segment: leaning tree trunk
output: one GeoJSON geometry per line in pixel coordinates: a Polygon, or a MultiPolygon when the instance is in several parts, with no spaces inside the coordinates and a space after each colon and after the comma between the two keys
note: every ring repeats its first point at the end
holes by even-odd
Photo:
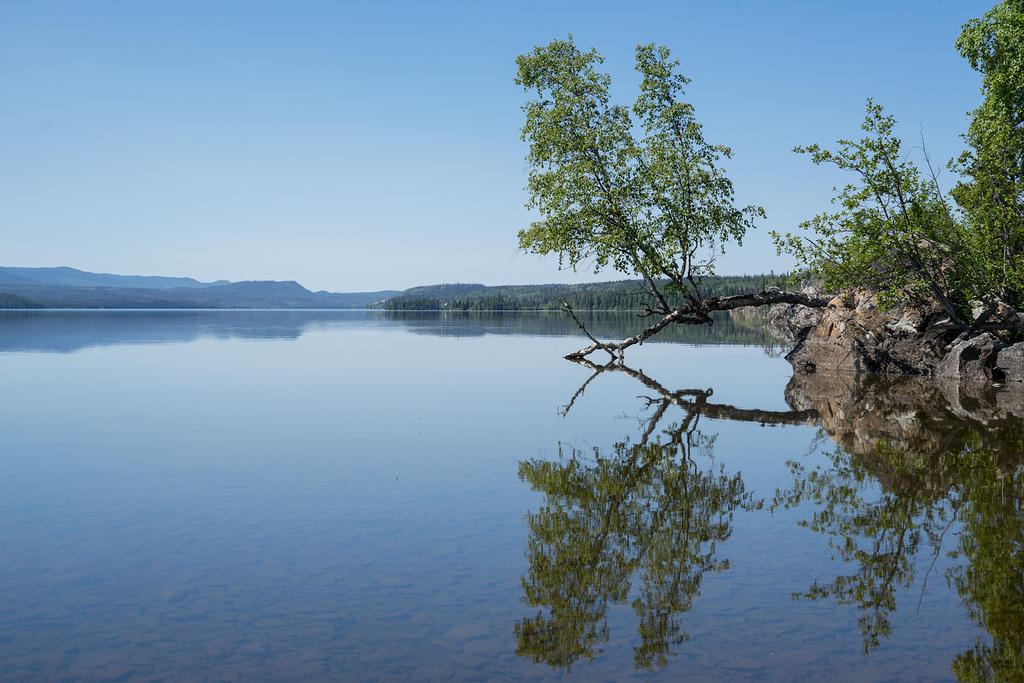
{"type": "Polygon", "coordinates": [[[831,297],[811,295],[771,288],[761,292],[729,296],[715,296],[706,298],[695,304],[690,304],[674,309],[657,321],[635,335],[617,342],[603,342],[594,337],[577,317],[567,302],[563,301],[565,309],[585,334],[594,342],[594,343],[564,357],[569,360],[577,361],[598,350],[605,350],[614,358],[623,356],[624,350],[633,345],[641,343],[667,326],[674,323],[687,324],[707,324],[709,312],[724,311],[749,306],[762,306],[782,303],[789,304],[797,304],[814,308],[825,308],[831,297]]]}

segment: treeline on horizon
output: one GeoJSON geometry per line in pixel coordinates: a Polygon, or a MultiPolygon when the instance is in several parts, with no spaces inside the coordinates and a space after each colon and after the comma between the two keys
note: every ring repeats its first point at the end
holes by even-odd
{"type": "MultiPolygon", "coordinates": [[[[387,299],[380,307],[391,311],[414,310],[504,311],[545,310],[561,310],[564,301],[577,310],[608,311],[642,311],[651,300],[642,280],[624,280],[602,283],[492,286],[473,284],[446,284],[412,288],[387,299]]],[[[772,287],[784,287],[792,282],[787,274],[770,274],[724,276],[706,280],[701,285],[704,296],[727,296],[772,287]]],[[[682,296],[669,294],[669,303],[683,305],[682,296]]]]}

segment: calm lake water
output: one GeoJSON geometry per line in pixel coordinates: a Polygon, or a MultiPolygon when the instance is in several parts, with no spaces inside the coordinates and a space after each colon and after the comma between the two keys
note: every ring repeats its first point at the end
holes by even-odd
{"type": "MultiPolygon", "coordinates": [[[[791,368],[752,320],[725,320],[713,330],[684,328],[628,352],[625,365],[583,367],[561,358],[587,342],[561,314],[386,314],[382,312],[53,311],[0,313],[0,680],[180,680],[650,678],[709,680],[967,680],[1024,677],[1024,425],[1021,387],[959,388],[918,379],[888,381],[821,374],[791,381],[791,368]]],[[[631,315],[591,315],[601,335],[624,336],[638,323],[631,315]]]]}

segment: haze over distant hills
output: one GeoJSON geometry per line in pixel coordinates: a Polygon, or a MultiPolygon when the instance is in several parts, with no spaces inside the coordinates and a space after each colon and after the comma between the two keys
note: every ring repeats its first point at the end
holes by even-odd
{"type": "MultiPolygon", "coordinates": [[[[129,276],[92,273],[67,267],[45,268],[20,268],[0,267],[0,309],[64,308],[241,309],[352,309],[381,308],[389,310],[545,310],[560,309],[564,300],[578,310],[641,310],[649,302],[642,281],[632,280],[579,284],[511,285],[494,286],[460,283],[429,285],[402,290],[344,293],[308,290],[295,281],[219,281],[205,283],[186,277],[129,276]]],[[[784,286],[787,276],[772,273],[765,275],[723,276],[701,284],[703,295],[727,295],[773,285],[784,286]]]]}
{"type": "Polygon", "coordinates": [[[101,287],[155,289],[198,288],[224,284],[228,284],[227,279],[209,283],[202,283],[192,278],[182,277],[141,276],[135,275],[128,276],[87,272],[68,267],[28,268],[23,267],[0,267],[0,286],[23,285],[77,287],[101,287]]]}
{"type": "Polygon", "coordinates": [[[0,267],[0,308],[327,308],[332,309],[363,308],[397,294],[396,290],[350,293],[312,292],[294,281],[254,281],[230,282],[223,280],[205,283],[186,277],[131,276],[93,273],[67,267],[39,268],[0,267]]]}

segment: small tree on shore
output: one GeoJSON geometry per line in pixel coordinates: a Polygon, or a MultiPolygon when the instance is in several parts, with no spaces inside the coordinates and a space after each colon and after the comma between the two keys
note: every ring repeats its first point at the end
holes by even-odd
{"type": "Polygon", "coordinates": [[[974,297],[963,288],[973,286],[961,280],[964,263],[955,247],[964,241],[963,230],[933,177],[926,180],[918,168],[901,154],[902,141],[893,135],[894,117],[885,114],[882,107],[868,100],[865,120],[861,127],[866,136],[859,140],[840,139],[834,151],[815,145],[795,147],[794,152],[810,155],[814,164],[830,164],[855,176],[855,181],[839,189],[832,201],[835,211],[822,213],[799,226],[812,234],[772,233],[780,250],[794,255],[799,266],[822,276],[826,288],[834,292],[862,288],[877,292],[884,305],[911,298],[938,300],[952,320],[960,324],[964,305],[974,297]]]}
{"type": "Polygon", "coordinates": [[[853,174],[856,180],[839,190],[833,200],[835,211],[823,213],[800,225],[807,233],[774,234],[778,248],[795,256],[799,265],[821,276],[828,287],[838,291],[863,288],[878,293],[882,305],[925,299],[936,300],[947,313],[949,327],[962,330],[960,339],[982,329],[1024,330],[1024,319],[1018,311],[1024,304],[1024,0],[1007,0],[979,19],[965,23],[956,47],[982,75],[983,104],[974,111],[965,139],[969,148],[949,166],[964,176],[951,193],[959,213],[938,187],[934,173],[926,177],[901,152],[902,141],[893,134],[895,120],[869,99],[861,140],[839,140],[833,151],[814,145],[794,149],[810,155],[814,164],[832,164],[853,174]]]}

